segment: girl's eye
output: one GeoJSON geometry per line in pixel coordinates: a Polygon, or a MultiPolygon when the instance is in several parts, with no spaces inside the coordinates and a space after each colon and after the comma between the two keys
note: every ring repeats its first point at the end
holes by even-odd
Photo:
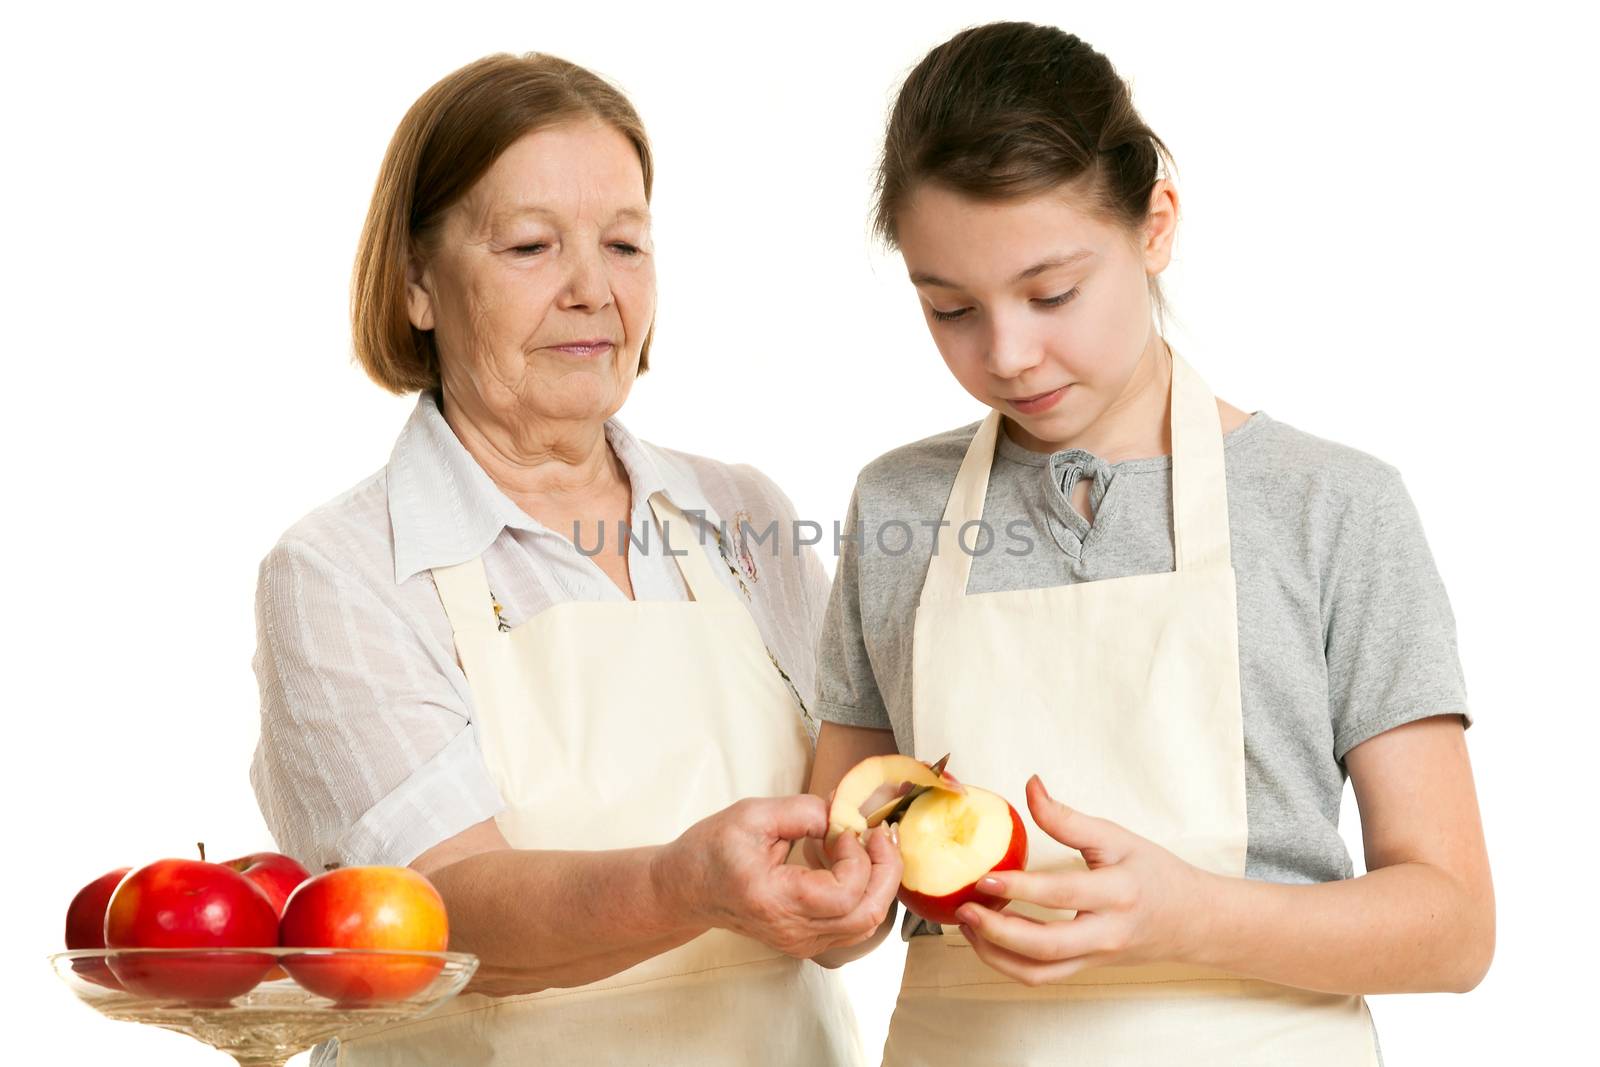
{"type": "Polygon", "coordinates": [[[1078,295],[1080,287],[1075,287],[1068,291],[1052,297],[1039,299],[1035,302],[1044,307],[1052,308],[1061,306],[1067,303],[1078,295]]]}
{"type": "Polygon", "coordinates": [[[954,321],[964,317],[970,309],[966,307],[962,307],[949,311],[943,311],[936,309],[930,308],[931,313],[934,318],[939,321],[954,321]]]}

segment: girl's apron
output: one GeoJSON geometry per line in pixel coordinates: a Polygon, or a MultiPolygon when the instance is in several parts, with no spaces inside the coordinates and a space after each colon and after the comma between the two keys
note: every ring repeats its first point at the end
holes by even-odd
{"type": "MultiPolygon", "coordinates": [[[[432,571],[452,625],[460,661],[472,690],[482,755],[508,807],[495,820],[513,848],[598,851],[671,841],[695,822],[745,797],[803,793],[812,752],[801,709],[782,680],[746,607],[719,581],[689,522],[659,493],[650,502],[694,601],[565,602],[500,633],[481,558],[432,571]]],[[[855,1022],[837,975],[725,930],[711,930],[690,942],[591,985],[499,998],[465,994],[423,1019],[353,1035],[340,1043],[341,1067],[378,1065],[683,1064],[710,1065],[791,1064],[797,1067],[861,1063],[855,1022]]]]}
{"type": "MultiPolygon", "coordinates": [[[[1069,806],[1115,821],[1207,871],[1240,878],[1246,868],[1247,824],[1236,609],[1220,420],[1215,400],[1202,380],[1174,353],[1171,398],[1174,571],[1032,590],[967,594],[972,557],[959,546],[983,543],[965,524],[981,519],[1001,417],[991,412],[971,444],[952,490],[914,623],[913,728],[916,756],[927,760],[949,753],[955,777],[1009,794],[1029,826],[1031,870],[1083,867],[1081,856],[1034,827],[1022,797],[1025,779],[1034,772],[1069,806]]],[[[884,1055],[886,1066],[967,1063],[1020,1065],[1243,1064],[1350,1067],[1378,1063],[1371,1019],[1362,997],[1314,993],[1188,966],[1101,967],[1040,987],[1025,987],[986,967],[958,933],[913,937],[884,1055]]],[[[1071,915],[1014,903],[1011,910],[1041,918],[1071,915]]]]}

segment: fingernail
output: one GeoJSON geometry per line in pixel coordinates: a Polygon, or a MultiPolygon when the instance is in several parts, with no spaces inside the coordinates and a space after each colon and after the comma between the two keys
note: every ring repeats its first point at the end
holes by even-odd
{"type": "Polygon", "coordinates": [[[1003,883],[998,879],[988,876],[979,879],[978,886],[981,890],[992,893],[997,893],[1003,890],[1003,883]]]}
{"type": "Polygon", "coordinates": [[[889,833],[890,841],[898,847],[898,837],[897,824],[890,823],[889,826],[889,833]]]}

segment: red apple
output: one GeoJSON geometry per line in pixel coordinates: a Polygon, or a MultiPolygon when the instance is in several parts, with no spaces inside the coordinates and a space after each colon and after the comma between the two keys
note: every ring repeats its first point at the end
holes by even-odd
{"type": "Polygon", "coordinates": [[[105,917],[105,943],[109,949],[132,948],[195,949],[193,953],[110,955],[107,960],[115,977],[129,990],[149,997],[176,998],[205,1003],[225,1002],[252,989],[275,964],[272,955],[206,952],[202,950],[276,946],[278,917],[267,895],[243,875],[223,865],[193,860],[165,859],[140,867],[122,880],[112,894],[105,917]]]}
{"type": "Polygon", "coordinates": [[[929,922],[958,926],[957,909],[969,901],[1000,910],[1010,901],[978,891],[976,882],[993,871],[1023,869],[1027,860],[1027,832],[1018,812],[1001,796],[969,785],[962,794],[931,790],[914,800],[898,824],[899,845],[904,867],[898,899],[911,911],[929,922]]]}
{"type": "MultiPolygon", "coordinates": [[[[66,917],[65,942],[67,950],[79,950],[104,948],[104,924],[108,903],[117,885],[131,868],[120,868],[103,875],[82,888],[71,901],[66,917]]],[[[73,969],[88,980],[113,989],[122,988],[102,959],[74,960],[73,969]]]]}
{"type": "MultiPolygon", "coordinates": [[[[264,892],[272,902],[276,913],[281,917],[287,899],[298,885],[309,878],[309,873],[295,859],[273,852],[260,852],[224,862],[224,866],[239,872],[264,892]]],[[[287,974],[280,966],[274,966],[264,979],[268,981],[286,978],[287,974]]]]}
{"type": "Polygon", "coordinates": [[[222,865],[240,873],[264,892],[272,903],[277,914],[281,916],[285,903],[295,888],[310,877],[308,871],[291,857],[272,852],[259,852],[232,860],[224,861],[222,865]]]}
{"type": "Polygon", "coordinates": [[[960,783],[944,771],[944,759],[931,766],[906,756],[888,755],[865,759],[849,770],[836,788],[830,808],[829,842],[845,831],[860,833],[882,822],[898,820],[899,849],[904,865],[899,899],[916,915],[942,925],[956,925],[955,909],[970,901],[999,909],[1008,901],[977,891],[975,883],[993,870],[1022,869],[1027,859],[1027,832],[1019,815],[1003,797],[960,783]]]}
{"type": "Polygon", "coordinates": [[[405,999],[427,987],[443,967],[440,959],[383,956],[384,951],[444,952],[448,944],[448,925],[444,902],[432,884],[418,872],[402,867],[363,866],[336,869],[307,880],[290,896],[279,927],[279,943],[285,947],[359,949],[374,950],[374,955],[288,955],[282,964],[302,987],[347,1006],[405,999]]]}

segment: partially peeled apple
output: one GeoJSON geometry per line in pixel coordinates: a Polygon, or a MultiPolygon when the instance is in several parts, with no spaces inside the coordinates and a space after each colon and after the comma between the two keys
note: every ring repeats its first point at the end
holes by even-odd
{"type": "Polygon", "coordinates": [[[1009,901],[977,890],[976,882],[993,871],[1023,869],[1027,860],[1027,833],[1019,814],[1002,796],[959,782],[943,770],[946,759],[930,765],[900,754],[870,757],[855,766],[840,780],[830,807],[829,842],[845,831],[863,834],[871,827],[886,822],[898,823],[899,848],[904,866],[898,900],[922,919],[943,925],[958,925],[956,910],[968,901],[999,910],[1009,901]]]}

